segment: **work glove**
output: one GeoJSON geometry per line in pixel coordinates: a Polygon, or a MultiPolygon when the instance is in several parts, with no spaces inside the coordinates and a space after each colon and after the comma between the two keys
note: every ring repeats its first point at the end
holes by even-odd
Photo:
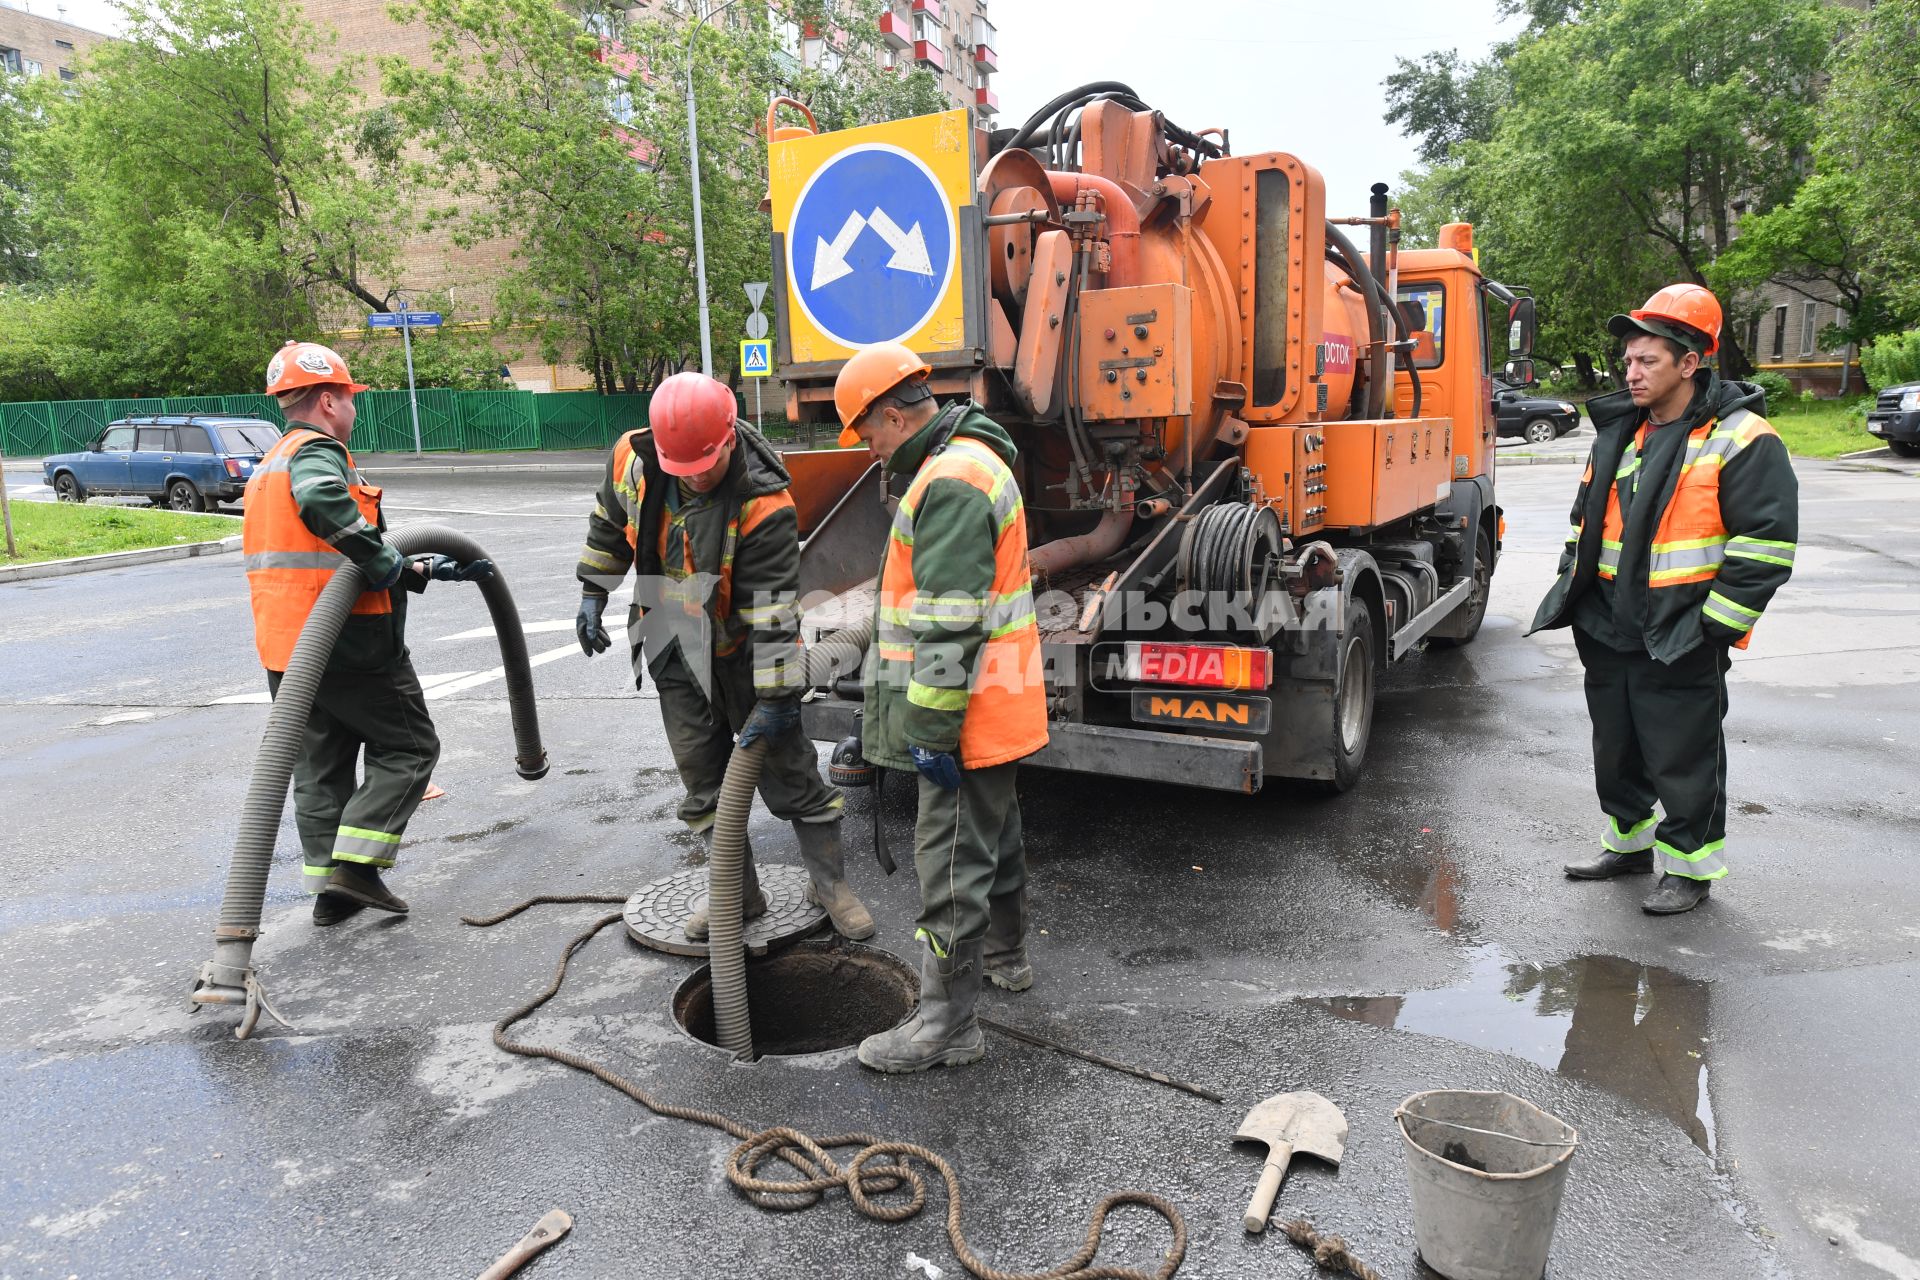
{"type": "Polygon", "coordinates": [[[415,563],[424,575],[435,581],[481,582],[493,578],[495,570],[491,560],[482,558],[463,563],[450,556],[436,554],[419,558],[415,563]]]}
{"type": "Polygon", "coordinates": [[[742,749],[763,738],[770,743],[776,741],[797,727],[800,720],[800,708],[797,700],[790,698],[758,701],[740,731],[737,747],[742,749]]]}
{"type": "Polygon", "coordinates": [[[909,745],[909,752],[916,768],[922,776],[945,790],[958,790],[961,784],[961,768],[954,755],[948,752],[934,752],[918,746],[909,745]]]}
{"type": "Polygon", "coordinates": [[[611,644],[611,640],[602,623],[602,617],[608,602],[607,597],[590,594],[583,594],[576,618],[576,634],[584,654],[589,657],[607,650],[611,644]]]}

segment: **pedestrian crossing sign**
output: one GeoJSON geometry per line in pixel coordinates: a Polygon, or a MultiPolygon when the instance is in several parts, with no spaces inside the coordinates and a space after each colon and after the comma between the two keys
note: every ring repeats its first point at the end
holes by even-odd
{"type": "Polygon", "coordinates": [[[747,339],[740,342],[740,363],[743,376],[765,378],[770,376],[771,368],[771,341],[767,339],[747,339]]]}

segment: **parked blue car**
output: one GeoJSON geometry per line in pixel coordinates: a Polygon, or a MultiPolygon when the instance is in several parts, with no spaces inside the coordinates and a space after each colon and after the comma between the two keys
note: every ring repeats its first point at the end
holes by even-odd
{"type": "Polygon", "coordinates": [[[82,502],[93,496],[136,496],[180,511],[201,512],[211,505],[239,500],[256,463],[281,437],[281,429],[266,420],[206,415],[162,415],[127,418],[109,424],[84,452],[48,456],[42,464],[46,480],[61,501],[82,502]]]}

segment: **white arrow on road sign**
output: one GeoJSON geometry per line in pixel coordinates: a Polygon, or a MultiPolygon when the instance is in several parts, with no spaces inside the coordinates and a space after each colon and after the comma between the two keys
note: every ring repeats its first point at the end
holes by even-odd
{"type": "Polygon", "coordinates": [[[934,273],[920,224],[915,222],[910,231],[904,232],[877,206],[868,219],[868,225],[882,237],[895,252],[885,266],[931,277],[934,273]]]}
{"type": "Polygon", "coordinates": [[[753,310],[757,312],[762,304],[769,286],[769,282],[745,282],[744,288],[753,310]]]}
{"type": "Polygon", "coordinates": [[[845,261],[845,255],[866,225],[866,221],[858,212],[850,213],[830,245],[823,237],[816,237],[817,245],[811,287],[815,289],[851,273],[852,269],[845,261]]]}

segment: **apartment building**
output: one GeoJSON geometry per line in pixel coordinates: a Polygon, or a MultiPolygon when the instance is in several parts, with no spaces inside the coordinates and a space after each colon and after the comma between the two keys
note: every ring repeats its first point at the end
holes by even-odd
{"type": "MultiPolygon", "coordinates": [[[[30,12],[11,0],[0,0],[0,73],[17,76],[45,76],[68,82],[76,78],[80,58],[97,45],[113,40],[111,36],[66,22],[61,18],[30,12]]],[[[64,13],[63,9],[54,8],[56,14],[64,13]]]]}

